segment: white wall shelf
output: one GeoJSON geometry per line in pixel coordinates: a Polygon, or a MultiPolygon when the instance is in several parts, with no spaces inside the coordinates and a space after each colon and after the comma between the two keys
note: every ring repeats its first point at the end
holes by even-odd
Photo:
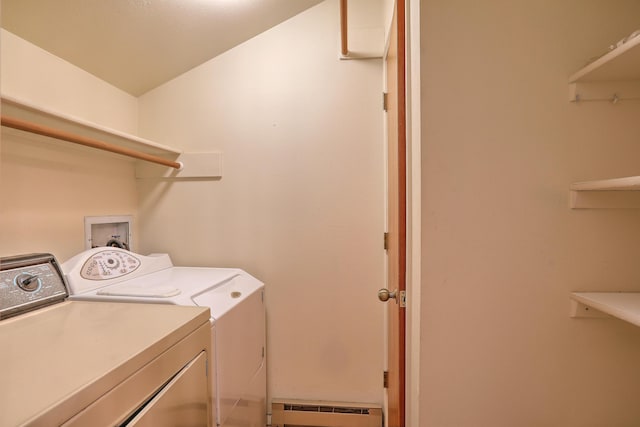
{"type": "Polygon", "coordinates": [[[640,176],[632,176],[628,177],[580,182],[575,183],[570,186],[570,207],[574,209],[599,208],[640,208],[640,176]]]}
{"type": "Polygon", "coordinates": [[[606,100],[615,101],[623,99],[640,99],[640,34],[633,34],[617,43],[616,47],[581,69],[569,78],[570,92],[569,97],[571,101],[606,100]]]}
{"type": "Polygon", "coordinates": [[[99,140],[122,147],[151,154],[176,158],[182,151],[177,149],[116,130],[73,116],[65,114],[42,107],[26,101],[2,95],[2,112],[4,116],[20,119],[55,128],[64,131],[99,140]]]}
{"type": "MultiPolygon", "coordinates": [[[[2,96],[2,115],[8,117],[22,120],[100,141],[122,148],[136,151],[180,163],[183,168],[177,169],[169,167],[141,162],[136,163],[136,178],[175,178],[210,178],[219,179],[222,175],[222,152],[184,153],[177,149],[84,120],[73,116],[64,114],[41,107],[25,101],[10,97],[2,96]]],[[[42,138],[34,134],[34,138],[42,138]]]]}
{"type": "Polygon", "coordinates": [[[635,191],[640,190],[640,176],[633,176],[628,177],[580,182],[572,184],[570,188],[573,191],[635,191]]]}
{"type": "Polygon", "coordinates": [[[640,327],[640,292],[574,292],[571,295],[572,308],[571,306],[571,317],[581,318],[582,317],[606,317],[611,316],[623,320],[640,327]]]}

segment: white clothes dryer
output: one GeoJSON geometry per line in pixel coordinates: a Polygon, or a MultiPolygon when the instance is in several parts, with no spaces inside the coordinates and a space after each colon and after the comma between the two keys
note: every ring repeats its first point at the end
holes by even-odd
{"type": "Polygon", "coordinates": [[[168,254],[140,255],[123,249],[110,247],[99,247],[82,252],[63,263],[61,267],[67,281],[71,300],[91,300],[186,305],[209,307],[211,312],[211,335],[215,366],[209,369],[214,412],[213,417],[219,427],[264,427],[266,423],[266,354],[264,284],[244,271],[232,268],[180,267],[174,266],[168,254]]]}

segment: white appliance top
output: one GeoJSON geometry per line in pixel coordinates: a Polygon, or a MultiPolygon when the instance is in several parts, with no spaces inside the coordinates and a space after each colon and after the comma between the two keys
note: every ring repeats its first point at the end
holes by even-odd
{"type": "Polygon", "coordinates": [[[174,267],[168,254],[140,255],[123,249],[111,247],[101,247],[87,250],[64,262],[61,267],[69,287],[69,300],[97,300],[119,302],[132,302],[203,306],[210,307],[212,318],[219,318],[246,297],[264,287],[262,283],[242,270],[233,268],[187,267],[174,267]]]}
{"type": "Polygon", "coordinates": [[[124,304],[67,301],[0,321],[0,376],[2,385],[0,389],[0,426],[33,425],[57,427],[98,400],[124,380],[133,378],[140,369],[206,323],[209,318],[207,310],[201,307],[168,306],[162,307],[151,304],[124,304]]]}

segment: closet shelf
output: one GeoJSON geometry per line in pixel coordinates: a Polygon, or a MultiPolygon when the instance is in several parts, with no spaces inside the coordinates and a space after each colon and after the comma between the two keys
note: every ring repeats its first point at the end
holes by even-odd
{"type": "Polygon", "coordinates": [[[598,180],[582,182],[578,182],[571,185],[570,190],[575,191],[626,191],[630,190],[635,191],[640,190],[640,176],[631,176],[633,177],[616,178],[612,179],[598,180]]]}
{"type": "Polygon", "coordinates": [[[573,292],[571,295],[572,306],[571,317],[607,317],[607,315],[624,320],[637,326],[640,326],[640,292],[573,292]]]}
{"type": "Polygon", "coordinates": [[[30,132],[34,135],[43,135],[113,152],[146,161],[136,163],[136,179],[172,179],[177,178],[194,179],[220,179],[222,175],[222,153],[218,151],[210,152],[182,152],[174,148],[106,127],[72,116],[59,113],[27,102],[2,95],[2,106],[3,125],[30,132]]]}
{"type": "Polygon", "coordinates": [[[569,204],[570,208],[575,209],[611,208],[617,208],[636,209],[640,208],[640,176],[598,180],[573,183],[570,187],[569,196],[569,204]]]}
{"type": "Polygon", "coordinates": [[[5,116],[27,121],[42,125],[51,127],[89,138],[96,139],[127,149],[140,151],[148,154],[164,156],[174,158],[182,152],[180,150],[148,140],[107,127],[93,123],[89,121],[41,107],[29,102],[2,95],[1,113],[5,116]]]}
{"type": "Polygon", "coordinates": [[[636,31],[628,37],[618,42],[616,47],[581,69],[571,76],[569,80],[570,86],[570,101],[607,100],[616,101],[622,99],[635,99],[640,98],[640,34],[636,31]]]}

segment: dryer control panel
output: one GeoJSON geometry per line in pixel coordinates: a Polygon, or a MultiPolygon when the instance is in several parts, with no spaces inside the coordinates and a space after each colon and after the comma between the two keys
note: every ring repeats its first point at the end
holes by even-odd
{"type": "Polygon", "coordinates": [[[58,264],[54,256],[50,254],[31,254],[0,258],[0,319],[20,314],[51,304],[63,301],[68,295],[67,288],[58,264]]]}

